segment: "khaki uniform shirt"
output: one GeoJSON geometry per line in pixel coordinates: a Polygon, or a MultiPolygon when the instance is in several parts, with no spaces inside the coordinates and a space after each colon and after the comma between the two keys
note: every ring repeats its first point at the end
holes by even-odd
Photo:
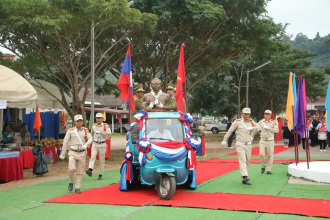
{"type": "MultiPolygon", "coordinates": [[[[177,111],[177,102],[175,97],[174,95],[171,99],[170,97],[170,101],[167,105],[163,106],[163,109],[171,111],[177,111]]],[[[186,112],[186,104],[184,98],[183,100],[183,108],[184,106],[183,112],[187,113],[186,112]]]]}
{"type": "Polygon", "coordinates": [[[94,141],[98,142],[105,141],[105,139],[111,135],[111,130],[108,124],[106,123],[102,123],[99,125],[98,126],[96,122],[95,125],[94,123],[91,130],[92,136],[94,141]],[[99,133],[101,134],[96,134],[97,131],[101,132],[99,133]],[[104,124],[105,126],[105,132],[104,129],[104,124]]]}
{"type": "Polygon", "coordinates": [[[254,131],[255,130],[248,131],[247,128],[252,127],[254,127],[254,129],[258,129],[256,128],[259,127],[257,123],[251,119],[247,120],[241,118],[234,121],[234,122],[229,129],[224,137],[223,141],[227,141],[230,136],[234,131],[236,136],[236,141],[243,142],[243,143],[252,141],[253,137],[252,134],[254,131]]]}
{"type": "Polygon", "coordinates": [[[277,121],[271,119],[268,121],[267,121],[264,119],[263,119],[258,122],[258,127],[256,131],[255,129],[253,136],[258,132],[261,131],[260,138],[263,139],[267,139],[274,138],[274,133],[278,133],[279,132],[278,125],[277,121]],[[265,125],[269,127],[269,129],[265,129],[264,126],[265,125]]]}
{"type": "Polygon", "coordinates": [[[70,146],[74,146],[78,147],[82,149],[82,148],[81,141],[82,143],[82,144],[86,144],[88,145],[92,143],[92,137],[88,130],[88,128],[82,127],[81,129],[77,129],[77,134],[79,135],[81,142],[79,140],[74,129],[76,129],[76,127],[71,127],[67,132],[63,141],[62,155],[65,156],[66,151],[70,149],[70,146]],[[85,130],[87,133],[87,142],[86,139],[85,130]]]}
{"type": "MultiPolygon", "coordinates": [[[[167,105],[170,101],[170,97],[167,93],[163,93],[158,97],[159,103],[160,101],[163,105],[163,106],[167,105]]],[[[151,93],[147,93],[146,95],[145,93],[142,99],[142,102],[146,102],[147,106],[148,104],[148,107],[151,102],[155,102],[155,98],[151,93]]]]}
{"type": "Polygon", "coordinates": [[[136,111],[134,111],[130,110],[130,122],[133,122],[135,120],[134,115],[138,110],[140,110],[144,109],[149,112],[152,111],[152,108],[148,106],[144,106],[142,100],[142,98],[140,98],[135,95],[134,94],[135,107],[136,111]]]}
{"type": "Polygon", "coordinates": [[[172,111],[176,111],[177,109],[177,104],[176,99],[173,95],[172,99],[171,97],[170,100],[168,104],[164,106],[163,105],[163,109],[172,111]]]}

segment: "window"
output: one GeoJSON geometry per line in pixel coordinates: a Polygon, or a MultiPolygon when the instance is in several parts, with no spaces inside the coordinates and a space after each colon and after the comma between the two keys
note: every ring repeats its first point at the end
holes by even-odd
{"type": "Polygon", "coordinates": [[[146,122],[146,138],[150,140],[151,141],[183,141],[184,139],[184,131],[182,122],[177,119],[163,119],[159,118],[161,119],[147,119],[146,122]]]}

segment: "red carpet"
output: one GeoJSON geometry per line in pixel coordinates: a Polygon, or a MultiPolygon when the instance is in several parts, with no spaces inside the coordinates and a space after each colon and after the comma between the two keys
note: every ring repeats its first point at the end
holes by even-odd
{"type": "MultiPolygon", "coordinates": [[[[217,158],[211,158],[213,159],[202,160],[198,162],[203,163],[238,163],[238,159],[236,158],[225,159],[217,158]]],[[[274,164],[281,163],[295,163],[295,161],[294,159],[290,160],[275,160],[274,158],[273,162],[274,164]]],[[[251,159],[250,161],[250,165],[252,163],[260,163],[260,159],[251,159]]],[[[298,160],[301,162],[306,162],[306,160],[298,160]]],[[[222,167],[222,164],[221,165],[222,167]]]]}
{"type": "MultiPolygon", "coordinates": [[[[277,146],[275,146],[274,149],[274,155],[283,151],[291,149],[292,148],[284,148],[284,147],[282,144],[281,146],[279,145],[277,146]]],[[[252,147],[252,151],[251,155],[254,156],[259,156],[259,147],[254,147],[253,149],[252,147]]],[[[234,153],[227,154],[227,156],[236,156],[237,154],[237,152],[232,152],[234,153]]],[[[266,154],[267,156],[267,151],[266,154]]]]}
{"type": "MultiPolygon", "coordinates": [[[[119,183],[113,185],[101,188],[93,189],[85,191],[80,195],[74,193],[56,198],[45,201],[47,203],[71,203],[94,204],[124,205],[139,206],[158,199],[157,192],[151,187],[146,186],[142,186],[127,192],[123,192],[119,191],[119,183]]],[[[211,163],[207,163],[199,161],[198,160],[196,174],[197,172],[197,178],[196,182],[199,184],[206,181],[220,176],[238,169],[239,165],[238,163],[218,163],[215,165],[211,163]]],[[[185,189],[177,189],[176,193],[185,189]]]]}
{"type": "Polygon", "coordinates": [[[202,193],[180,192],[181,193],[176,193],[172,199],[168,201],[164,200],[159,200],[151,204],[154,205],[161,205],[177,207],[193,207],[213,209],[219,209],[241,211],[254,211],[270,213],[295,214],[318,217],[330,217],[330,200],[310,199],[283,197],[272,196],[254,195],[242,194],[212,193],[202,193]],[[249,201],[247,202],[241,202],[243,201],[249,201]]]}
{"type": "MultiPolygon", "coordinates": [[[[294,214],[319,217],[330,217],[330,200],[309,199],[256,195],[221,193],[203,193],[185,192],[185,187],[178,187],[174,196],[170,201],[160,200],[155,190],[151,187],[141,185],[126,192],[118,191],[119,183],[110,186],[83,191],[82,194],[71,193],[67,195],[45,201],[45,203],[62,203],[85,204],[129,205],[131,206],[154,205],[161,205],[177,207],[194,207],[212,209],[234,210],[245,211],[254,211],[270,213],[294,214]]],[[[214,158],[197,162],[197,184],[217,177],[233,171],[239,167],[237,159],[224,159],[214,158]]],[[[293,162],[293,160],[274,160],[274,163],[293,162]]],[[[259,164],[259,159],[255,161],[259,164]]]]}

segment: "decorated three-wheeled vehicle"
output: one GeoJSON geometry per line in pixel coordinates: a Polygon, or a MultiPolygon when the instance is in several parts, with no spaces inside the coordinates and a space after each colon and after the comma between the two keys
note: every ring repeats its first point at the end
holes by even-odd
{"type": "Polygon", "coordinates": [[[127,140],[125,156],[120,170],[121,176],[119,191],[127,191],[132,183],[139,183],[150,186],[154,185],[160,198],[167,200],[172,198],[176,189],[176,185],[181,185],[185,184],[191,188],[196,190],[196,151],[201,145],[200,139],[191,135],[191,124],[193,120],[189,113],[185,114],[181,112],[148,112],[141,110],[134,115],[135,119],[131,124],[127,133],[127,140]]]}

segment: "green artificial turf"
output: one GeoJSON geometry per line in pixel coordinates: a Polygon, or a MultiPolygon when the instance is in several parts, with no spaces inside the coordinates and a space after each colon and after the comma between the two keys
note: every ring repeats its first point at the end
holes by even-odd
{"type": "Polygon", "coordinates": [[[210,193],[219,192],[230,193],[247,194],[268,195],[272,195],[276,196],[286,184],[289,178],[287,174],[288,169],[287,165],[278,164],[274,164],[272,171],[274,173],[273,175],[263,174],[260,173],[261,164],[251,164],[249,170],[249,177],[252,184],[251,186],[244,185],[242,184],[239,170],[235,170],[235,171],[228,174],[204,183],[200,184],[194,192],[206,192],[210,193]]]}
{"type": "Polygon", "coordinates": [[[280,196],[289,197],[300,198],[304,198],[321,199],[330,200],[330,185],[317,185],[297,184],[287,184],[284,189],[283,189],[279,195],[280,196]]]}
{"type": "MultiPolygon", "coordinates": [[[[42,205],[44,200],[46,200],[71,193],[67,189],[69,181],[70,180],[66,179],[65,180],[61,180],[43,183],[35,185],[18,188],[10,189],[11,190],[0,191],[0,196],[1,200],[0,205],[0,217],[5,214],[19,211],[24,209],[28,209],[42,205]]],[[[91,177],[85,175],[83,178],[81,190],[85,190],[93,188],[103,187],[108,185],[112,183],[119,182],[120,175],[118,169],[114,170],[106,171],[103,176],[103,179],[99,181],[95,179],[99,176],[95,174],[91,177]]]]}
{"type": "Polygon", "coordinates": [[[151,206],[125,218],[125,220],[142,219],[154,219],[171,220],[178,219],[183,220],[187,219],[192,220],[197,219],[195,220],[208,219],[224,219],[229,220],[233,219],[237,220],[242,219],[256,219],[258,215],[257,213],[251,212],[226,211],[222,210],[217,210],[189,208],[183,208],[155,206],[151,206]]]}
{"type": "Polygon", "coordinates": [[[317,218],[295,215],[275,214],[261,213],[241,211],[214,210],[207,209],[189,208],[166,207],[162,206],[150,206],[139,211],[125,218],[126,220],[141,219],[157,219],[168,220],[179,219],[183,220],[187,219],[192,220],[199,220],[203,219],[208,220],[216,220],[220,219],[231,220],[252,220],[256,219],[263,220],[301,220],[313,220],[324,219],[322,218],[317,218]],[[160,217],[158,216],[162,213],[160,217]]]}
{"type": "Polygon", "coordinates": [[[37,220],[54,220],[63,219],[67,220],[74,219],[72,220],[79,219],[119,219],[125,216],[130,213],[133,213],[138,210],[142,207],[124,206],[111,206],[107,205],[81,204],[41,204],[41,206],[29,209],[21,210],[19,212],[13,213],[0,217],[1,219],[16,220],[30,219],[37,220]]]}

